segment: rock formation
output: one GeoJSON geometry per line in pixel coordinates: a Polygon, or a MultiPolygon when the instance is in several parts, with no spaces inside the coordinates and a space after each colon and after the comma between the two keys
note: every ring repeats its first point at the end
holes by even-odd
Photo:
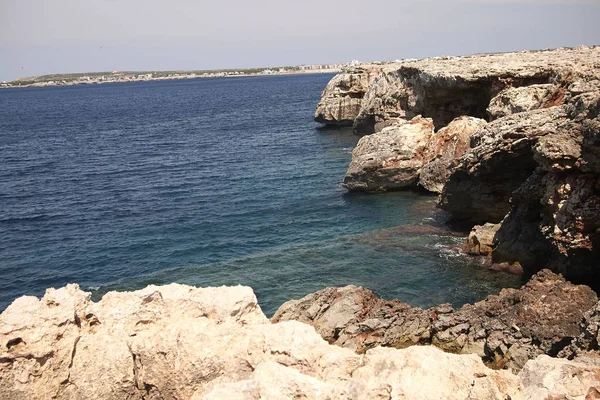
{"type": "Polygon", "coordinates": [[[362,139],[353,153],[353,160],[344,181],[346,188],[371,192],[419,186],[441,194],[440,207],[451,213],[454,220],[480,225],[485,223],[502,224],[492,239],[495,244],[491,256],[493,264],[521,265],[529,274],[547,266],[570,279],[600,287],[600,51],[600,47],[568,49],[411,60],[383,65],[364,93],[353,127],[358,134],[372,134],[362,139]],[[419,121],[432,121],[436,134],[423,129],[421,141],[415,144],[414,135],[405,137],[401,127],[418,116],[419,121]],[[455,118],[466,118],[490,120],[488,124],[460,126],[455,118]],[[443,143],[442,150],[431,152],[436,143],[443,143]],[[431,143],[423,149],[424,139],[431,143]]]}
{"type": "Polygon", "coordinates": [[[457,217],[486,222],[503,222],[495,236],[496,247],[492,255],[493,262],[518,262],[532,272],[545,265],[573,279],[596,285],[600,282],[600,258],[598,252],[600,240],[600,131],[600,80],[583,82],[573,83],[566,88],[565,104],[542,109],[513,114],[493,121],[471,138],[471,147],[456,163],[441,195],[440,206],[457,217]],[[579,93],[584,85],[588,91],[579,93]]]}
{"type": "Polygon", "coordinates": [[[496,233],[500,227],[500,224],[495,224],[487,223],[484,225],[475,225],[467,237],[466,249],[468,254],[475,255],[481,255],[490,256],[496,245],[494,242],[494,238],[496,233]]]}
{"type": "MultiPolygon", "coordinates": [[[[448,304],[425,310],[409,306],[397,300],[387,301],[377,298],[371,291],[354,286],[339,288],[328,288],[300,299],[287,302],[273,316],[272,321],[298,320],[313,325],[325,340],[331,343],[350,348],[360,353],[376,346],[403,348],[414,345],[432,344],[446,351],[464,354],[477,354],[490,366],[497,368],[506,367],[518,372],[527,361],[541,354],[555,355],[583,332],[579,325],[586,311],[596,306],[598,299],[596,295],[589,287],[572,285],[560,276],[545,270],[536,275],[520,289],[505,289],[497,296],[490,296],[485,300],[456,310],[448,304]]],[[[593,332],[597,332],[597,326],[589,323],[593,332]]]]}
{"type": "Polygon", "coordinates": [[[410,121],[399,120],[397,124],[384,128],[379,134],[362,137],[352,153],[352,161],[346,174],[343,185],[347,188],[372,192],[403,188],[414,186],[418,182],[420,169],[427,160],[424,159],[426,150],[434,132],[432,120],[416,117],[410,121]]]}
{"type": "Polygon", "coordinates": [[[374,348],[359,356],[350,350],[328,344],[310,326],[294,321],[271,324],[262,313],[250,288],[240,286],[198,289],[182,285],[173,284],[127,293],[110,292],[98,303],[91,302],[89,295],[73,284],[59,290],[49,289],[43,298],[25,297],[18,299],[0,315],[0,399],[254,399],[258,398],[359,399],[498,399],[583,398],[599,390],[600,366],[575,360],[558,360],[543,356],[528,362],[519,375],[487,368],[477,355],[460,355],[445,353],[432,346],[419,346],[406,349],[374,348]]]}
{"type": "Polygon", "coordinates": [[[343,186],[349,189],[371,192],[376,192],[420,186],[432,192],[440,193],[448,175],[448,169],[453,162],[468,149],[470,136],[486,124],[484,120],[470,117],[459,117],[435,134],[432,119],[417,116],[410,120],[398,119],[377,133],[362,137],[352,153],[352,160],[344,180],[343,186]]]}
{"type": "Polygon", "coordinates": [[[437,129],[446,125],[455,118],[464,115],[487,119],[489,113],[492,118],[560,103],[563,94],[563,83],[573,74],[585,73],[594,68],[600,57],[600,48],[580,48],[498,54],[488,54],[458,57],[437,57],[432,59],[404,61],[385,65],[364,94],[360,111],[354,123],[354,130],[360,134],[368,134],[381,130],[390,121],[398,118],[411,119],[417,115],[432,118],[437,129]],[[526,90],[511,90],[528,86],[526,90]]]}
{"type": "Polygon", "coordinates": [[[328,84],[324,90],[315,112],[315,120],[326,125],[341,126],[352,126],[353,123],[360,110],[363,97],[367,89],[373,80],[381,71],[381,66],[376,64],[365,64],[360,66],[349,67],[342,73],[335,76],[328,84]]]}

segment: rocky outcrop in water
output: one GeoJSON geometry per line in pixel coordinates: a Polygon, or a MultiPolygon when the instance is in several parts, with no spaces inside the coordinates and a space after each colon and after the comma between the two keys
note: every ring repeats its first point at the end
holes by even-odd
{"type": "Polygon", "coordinates": [[[360,111],[363,97],[367,89],[373,80],[381,71],[381,66],[376,64],[365,64],[346,68],[343,73],[336,75],[327,85],[322,94],[321,99],[317,106],[314,117],[316,121],[327,125],[338,126],[351,126],[360,111]]]}
{"type": "MultiPolygon", "coordinates": [[[[560,276],[545,270],[536,275],[520,289],[505,289],[497,296],[489,296],[486,300],[456,309],[447,304],[425,310],[409,306],[397,300],[387,301],[378,298],[369,290],[353,286],[339,288],[328,288],[300,299],[287,302],[273,316],[272,321],[296,320],[313,325],[325,340],[331,343],[350,348],[360,353],[376,346],[404,348],[414,345],[431,344],[451,353],[476,354],[482,358],[486,364],[495,368],[506,367],[518,372],[530,360],[541,354],[555,355],[586,330],[579,326],[585,312],[597,306],[598,298],[589,287],[572,285],[560,276]]],[[[592,330],[596,332],[593,323],[588,323],[592,330]]]]}
{"type": "Polygon", "coordinates": [[[404,349],[376,348],[359,355],[350,350],[328,344],[308,325],[294,321],[271,324],[261,311],[250,287],[197,288],[172,284],[128,293],[109,292],[99,303],[90,302],[90,295],[73,284],[59,290],[49,289],[43,298],[25,297],[18,299],[0,315],[0,399],[254,399],[258,398],[359,399],[507,399],[538,399],[549,396],[581,399],[599,389],[600,366],[579,361],[558,360],[542,356],[528,362],[519,375],[487,368],[478,356],[449,354],[429,345],[404,349]]]}
{"type": "Polygon", "coordinates": [[[352,160],[344,180],[343,186],[349,189],[371,192],[379,192],[420,186],[432,192],[441,192],[448,175],[448,169],[455,159],[464,153],[468,148],[470,136],[486,124],[484,120],[470,117],[459,117],[435,134],[432,119],[418,116],[409,121],[398,119],[378,133],[362,137],[352,153],[352,160]]]}

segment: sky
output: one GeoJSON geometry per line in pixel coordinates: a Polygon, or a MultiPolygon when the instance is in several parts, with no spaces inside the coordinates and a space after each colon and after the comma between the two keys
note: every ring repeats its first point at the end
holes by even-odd
{"type": "Polygon", "coordinates": [[[227,1],[175,0],[0,0],[0,81],[52,73],[128,70],[166,70],[236,68],[349,62],[354,59],[362,61],[379,61],[449,55],[457,55],[600,44],[600,0],[308,0],[296,1],[274,0],[231,0],[227,1]]]}

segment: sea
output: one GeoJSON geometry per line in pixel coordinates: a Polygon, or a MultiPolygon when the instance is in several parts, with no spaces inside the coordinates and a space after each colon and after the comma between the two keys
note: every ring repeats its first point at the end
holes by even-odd
{"type": "Polygon", "coordinates": [[[313,115],[322,90],[333,74],[198,79],[0,90],[0,311],[22,295],[42,296],[46,288],[77,283],[97,301],[107,292],[139,289],[151,284],[161,285],[173,282],[197,286],[246,285],[253,288],[263,311],[270,316],[283,303],[329,286],[360,285],[387,299],[397,298],[413,306],[428,307],[444,302],[457,306],[478,301],[507,287],[518,287],[522,281],[516,276],[487,269],[480,259],[465,255],[460,249],[466,235],[447,228],[447,215],[436,208],[436,197],[409,191],[378,194],[352,193],[340,186],[358,138],[349,128],[327,129],[314,122],[313,115]]]}

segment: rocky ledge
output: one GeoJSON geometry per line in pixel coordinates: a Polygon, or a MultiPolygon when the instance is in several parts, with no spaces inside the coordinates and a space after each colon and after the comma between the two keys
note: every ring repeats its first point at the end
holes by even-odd
{"type": "MultiPolygon", "coordinates": [[[[370,71],[370,81],[360,101],[360,109],[354,120],[354,130],[363,135],[354,151],[343,185],[348,189],[372,192],[420,187],[440,195],[439,206],[450,213],[453,219],[474,225],[497,224],[487,245],[475,251],[489,255],[493,264],[534,273],[545,267],[564,274],[567,278],[600,288],[600,100],[600,47],[439,58],[387,64],[370,71]]],[[[324,92],[322,102],[328,103],[335,92],[329,85],[324,92]]],[[[340,75],[335,86],[340,88],[344,76],[340,75]]]]}
{"type": "MultiPolygon", "coordinates": [[[[311,324],[328,342],[353,349],[360,354],[376,346],[403,348],[415,345],[433,345],[447,352],[479,355],[488,366],[495,368],[508,368],[517,372],[530,360],[541,354],[553,356],[566,351],[570,356],[589,350],[598,350],[589,337],[598,338],[598,317],[588,317],[585,327],[580,325],[587,311],[597,316],[598,298],[594,291],[583,285],[574,285],[548,270],[542,270],[520,289],[503,289],[498,296],[493,295],[482,301],[455,309],[449,304],[440,305],[426,310],[410,306],[397,300],[387,301],[378,298],[369,290],[353,286],[338,288],[327,288],[298,300],[292,300],[281,306],[271,320],[275,322],[295,320],[311,324]],[[580,337],[581,347],[567,350],[574,340],[580,337]]],[[[600,353],[595,354],[600,362],[600,353]]]]}
{"type": "MultiPolygon", "coordinates": [[[[271,324],[262,312],[251,289],[244,286],[199,289],[182,285],[172,284],[160,287],[152,286],[136,292],[110,292],[98,303],[91,302],[89,295],[73,284],[59,290],[49,289],[43,298],[23,297],[16,300],[0,316],[0,399],[254,399],[258,398],[361,399],[553,399],[557,398],[590,399],[600,394],[600,366],[585,358],[559,359],[541,355],[527,362],[517,376],[506,370],[488,369],[477,355],[461,355],[446,353],[433,346],[415,346],[403,350],[379,347],[357,354],[351,350],[329,344],[320,337],[311,326],[293,320],[271,324]]],[[[595,328],[589,323],[586,337],[581,337],[582,346],[597,338],[597,313],[589,317],[596,321],[595,328]]],[[[452,312],[441,312],[441,319],[452,312]]]]}

